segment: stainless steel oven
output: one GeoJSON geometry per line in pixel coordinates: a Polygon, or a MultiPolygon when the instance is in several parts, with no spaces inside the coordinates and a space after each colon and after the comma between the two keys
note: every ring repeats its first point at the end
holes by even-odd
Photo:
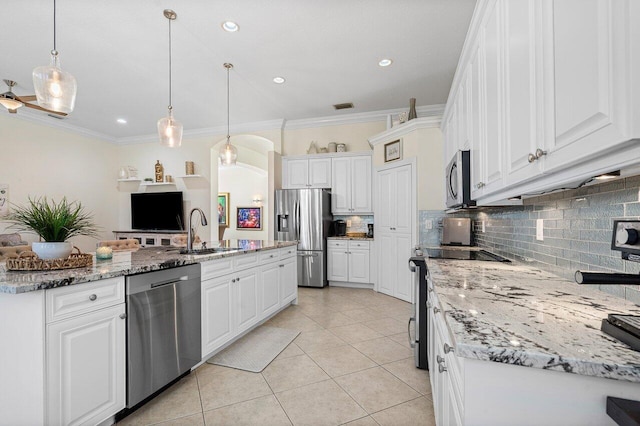
{"type": "Polygon", "coordinates": [[[447,166],[445,179],[446,187],[446,206],[449,208],[460,208],[474,206],[475,202],[471,200],[470,171],[470,151],[466,150],[458,150],[447,166]]]}

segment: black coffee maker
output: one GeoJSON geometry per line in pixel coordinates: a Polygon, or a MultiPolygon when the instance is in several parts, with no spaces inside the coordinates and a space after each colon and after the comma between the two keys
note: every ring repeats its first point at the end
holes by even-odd
{"type": "Polygon", "coordinates": [[[334,234],[336,236],[346,236],[346,230],[347,226],[346,221],[342,220],[336,220],[333,222],[334,234]]]}
{"type": "Polygon", "coordinates": [[[372,224],[367,224],[368,227],[367,238],[373,238],[374,236],[374,225],[372,224]]]}

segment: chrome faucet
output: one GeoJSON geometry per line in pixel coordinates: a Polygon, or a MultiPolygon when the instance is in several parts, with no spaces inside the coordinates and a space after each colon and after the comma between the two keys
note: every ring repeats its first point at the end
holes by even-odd
{"type": "Polygon", "coordinates": [[[193,238],[192,217],[194,211],[198,211],[200,214],[201,222],[202,226],[207,226],[207,221],[204,213],[201,209],[196,207],[191,210],[188,217],[188,223],[187,248],[188,252],[193,250],[193,238]]]}

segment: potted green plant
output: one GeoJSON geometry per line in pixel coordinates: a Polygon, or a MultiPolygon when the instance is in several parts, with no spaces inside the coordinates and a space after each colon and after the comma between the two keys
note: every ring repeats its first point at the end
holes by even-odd
{"type": "Polygon", "coordinates": [[[27,206],[14,206],[7,220],[12,223],[11,228],[21,231],[35,233],[45,242],[32,243],[32,250],[42,259],[50,259],[67,258],[71,253],[74,247],[67,240],[75,236],[97,236],[97,228],[93,222],[92,215],[86,212],[80,202],[68,202],[65,196],[59,203],[53,200],[49,201],[45,196],[33,200],[29,197],[27,206]]]}

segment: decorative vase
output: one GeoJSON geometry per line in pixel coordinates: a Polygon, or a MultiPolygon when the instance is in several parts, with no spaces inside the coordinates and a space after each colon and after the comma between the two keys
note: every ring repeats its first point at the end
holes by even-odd
{"type": "Polygon", "coordinates": [[[416,100],[415,98],[411,98],[410,101],[410,108],[407,121],[417,118],[416,109],[416,100]]]}
{"type": "Polygon", "coordinates": [[[34,242],[30,245],[32,246],[32,251],[36,253],[40,259],[46,260],[53,259],[64,259],[68,258],[74,248],[70,242],[34,242]]]}
{"type": "Polygon", "coordinates": [[[164,169],[161,163],[157,159],[157,163],[155,165],[155,182],[159,183],[164,182],[164,169]]]}

